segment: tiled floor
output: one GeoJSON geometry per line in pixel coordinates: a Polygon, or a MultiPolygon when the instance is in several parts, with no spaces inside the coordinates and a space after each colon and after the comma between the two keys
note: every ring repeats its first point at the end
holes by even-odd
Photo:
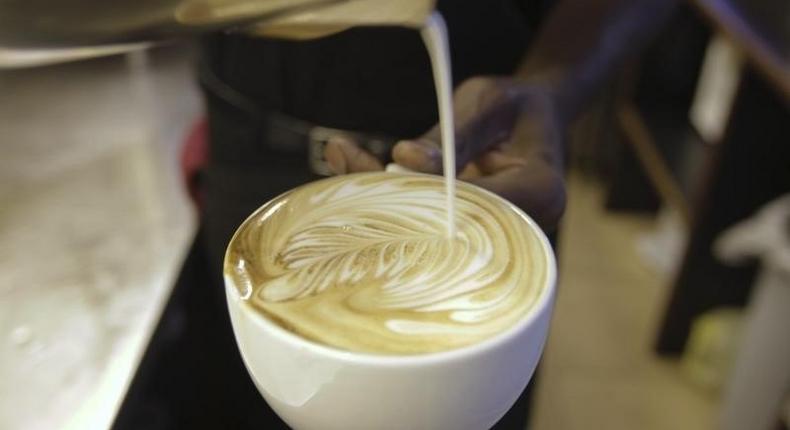
{"type": "Polygon", "coordinates": [[[640,237],[656,228],[652,218],[608,213],[603,210],[601,188],[589,179],[573,174],[569,184],[569,203],[560,240],[560,286],[552,328],[542,364],[533,428],[537,430],[578,430],[597,429],[618,430],[713,429],[717,402],[714,396],[699,389],[684,378],[677,362],[658,358],[650,350],[669,289],[669,280],[655,272],[640,260],[636,245],[640,237]]]}

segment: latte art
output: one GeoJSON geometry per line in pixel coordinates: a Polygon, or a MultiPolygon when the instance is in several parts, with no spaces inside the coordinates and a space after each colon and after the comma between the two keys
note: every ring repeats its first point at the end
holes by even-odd
{"type": "Polygon", "coordinates": [[[231,243],[225,261],[225,274],[251,308],[288,330],[317,343],[352,351],[386,354],[412,354],[446,350],[473,344],[506,330],[526,315],[546,282],[546,246],[519,212],[501,199],[468,184],[457,183],[455,237],[447,239],[445,196],[441,177],[378,173],[351,175],[328,179],[302,186],[270,202],[251,216],[239,229],[231,243]]]}

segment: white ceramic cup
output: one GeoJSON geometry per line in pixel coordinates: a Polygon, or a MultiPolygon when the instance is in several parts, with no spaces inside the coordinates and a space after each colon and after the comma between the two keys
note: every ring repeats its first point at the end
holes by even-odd
{"type": "Polygon", "coordinates": [[[511,208],[519,213],[541,241],[547,267],[546,283],[534,305],[517,324],[495,336],[473,345],[449,351],[419,355],[387,356],[343,351],[311,342],[280,327],[244,303],[230,277],[225,276],[226,295],[235,336],[245,364],[258,389],[275,412],[295,430],[342,430],[417,429],[480,430],[489,429],[509,410],[529,382],[542,353],[552,313],[556,280],[556,262],[548,240],[536,224],[518,208],[508,203],[511,208]]]}

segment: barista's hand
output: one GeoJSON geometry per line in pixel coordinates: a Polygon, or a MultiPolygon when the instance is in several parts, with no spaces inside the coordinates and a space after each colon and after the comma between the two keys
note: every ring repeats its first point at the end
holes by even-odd
{"type": "MultiPolygon", "coordinates": [[[[562,144],[563,126],[555,108],[553,99],[545,89],[510,78],[481,78],[467,80],[455,91],[456,155],[459,178],[492,191],[514,203],[530,215],[546,230],[553,230],[563,213],[565,205],[565,189],[562,171],[562,144]]],[[[437,125],[422,137],[398,143],[393,150],[393,161],[407,168],[421,172],[441,174],[442,166],[440,130],[437,125]]],[[[381,162],[346,139],[332,139],[327,146],[326,155],[331,169],[338,174],[382,169],[381,162]]]]}

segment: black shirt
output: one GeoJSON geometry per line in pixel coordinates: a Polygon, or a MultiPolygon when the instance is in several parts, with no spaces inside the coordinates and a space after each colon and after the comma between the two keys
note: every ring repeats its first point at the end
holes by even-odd
{"type": "MultiPolygon", "coordinates": [[[[398,137],[412,137],[423,132],[437,121],[436,100],[428,55],[417,30],[389,27],[352,28],[327,38],[305,41],[294,41],[247,37],[239,34],[217,34],[206,38],[203,45],[207,64],[218,78],[236,90],[251,98],[263,108],[277,111],[324,126],[363,131],[374,131],[398,137]]],[[[450,0],[438,2],[438,8],[447,22],[450,40],[454,82],[458,83],[471,76],[478,75],[511,73],[523,57],[537,21],[545,8],[542,0],[450,0]]]]}

